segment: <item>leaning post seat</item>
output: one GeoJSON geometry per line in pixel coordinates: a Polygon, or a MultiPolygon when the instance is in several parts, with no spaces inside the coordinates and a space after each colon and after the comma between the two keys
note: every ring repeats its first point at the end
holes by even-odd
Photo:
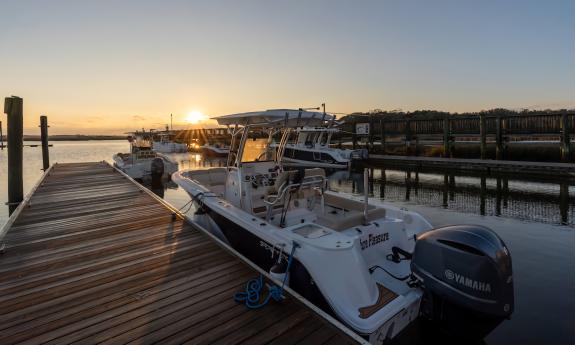
{"type": "Polygon", "coordinates": [[[284,171],[278,176],[274,185],[268,190],[268,194],[265,198],[265,202],[267,209],[266,216],[266,220],[269,221],[273,213],[274,209],[278,209],[277,205],[283,205],[282,210],[286,207],[285,202],[287,197],[291,194],[297,192],[298,194],[298,199],[301,199],[311,197],[310,192],[315,195],[316,192],[319,188],[322,200],[321,202],[323,206],[323,192],[326,186],[326,177],[324,169],[318,168],[304,169],[304,175],[300,182],[296,183],[291,182],[295,178],[298,171],[284,171]]]}

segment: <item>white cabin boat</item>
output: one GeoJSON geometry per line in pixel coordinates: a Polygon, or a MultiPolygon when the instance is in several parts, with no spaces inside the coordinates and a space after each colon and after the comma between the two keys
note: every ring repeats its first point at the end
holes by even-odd
{"type": "MultiPolygon", "coordinates": [[[[332,135],[340,130],[336,128],[320,127],[299,127],[289,131],[296,134],[295,140],[292,143],[288,138],[286,143],[284,144],[282,160],[286,165],[329,168],[334,169],[349,168],[353,160],[364,160],[368,158],[368,153],[366,149],[359,149],[355,150],[334,148],[330,147],[332,135]]],[[[269,146],[276,149],[282,144],[278,143],[273,143],[269,146]]]]}
{"type": "Polygon", "coordinates": [[[455,226],[432,230],[431,224],[418,214],[377,200],[329,191],[324,170],[319,168],[284,171],[282,157],[287,146],[285,140],[281,141],[273,160],[267,151],[254,152],[249,135],[256,128],[266,127],[272,135],[294,129],[303,117],[311,126],[325,126],[323,114],[281,109],[229,115],[216,118],[220,125],[234,126],[231,147],[225,168],[179,171],[172,176],[173,180],[189,194],[197,208],[193,219],[262,268],[287,277],[289,286],[375,344],[380,344],[396,336],[419,316],[437,323],[439,327],[459,336],[476,338],[484,336],[513,312],[513,289],[510,254],[504,244],[492,231],[480,226],[455,226]]]}
{"type": "Polygon", "coordinates": [[[167,130],[163,132],[155,132],[153,137],[152,148],[155,151],[161,153],[184,153],[188,151],[187,145],[183,143],[177,143],[175,140],[175,133],[167,130]]]}

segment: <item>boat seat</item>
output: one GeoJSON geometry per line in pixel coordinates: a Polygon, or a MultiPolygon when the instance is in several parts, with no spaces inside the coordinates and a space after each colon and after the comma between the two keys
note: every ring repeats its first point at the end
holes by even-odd
{"type": "MultiPolygon", "coordinates": [[[[326,210],[325,214],[318,214],[316,222],[319,224],[337,231],[342,231],[353,227],[362,225],[364,220],[363,217],[363,212],[354,210],[342,212],[341,211],[337,214],[333,214],[326,210]]],[[[379,208],[368,210],[368,222],[370,222],[385,217],[385,209],[379,208]]]]}
{"type": "MultiPolygon", "coordinates": [[[[317,218],[317,223],[337,231],[342,231],[352,227],[362,225],[364,220],[363,214],[364,206],[362,202],[331,194],[324,194],[325,209],[324,213],[320,213],[317,218]]],[[[386,209],[369,205],[367,215],[367,220],[368,222],[383,218],[386,216],[386,209]]]]}

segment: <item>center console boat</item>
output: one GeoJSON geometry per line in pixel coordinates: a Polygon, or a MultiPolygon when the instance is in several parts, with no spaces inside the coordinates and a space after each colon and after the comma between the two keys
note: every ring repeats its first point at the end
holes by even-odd
{"type": "Polygon", "coordinates": [[[285,170],[282,164],[287,142],[282,139],[274,152],[255,144],[249,134],[264,129],[269,132],[269,144],[273,136],[282,135],[299,128],[303,118],[307,126],[325,126],[331,115],[298,110],[280,109],[228,115],[215,118],[220,125],[231,126],[232,139],[226,167],[176,172],[171,178],[190,195],[196,207],[193,220],[265,270],[286,275],[289,286],[316,305],[334,316],[374,344],[379,344],[394,337],[419,317],[433,321],[452,335],[478,338],[483,337],[513,312],[513,290],[511,260],[507,247],[494,232],[481,226],[461,225],[435,229],[420,214],[363,196],[349,195],[328,190],[325,172],[320,168],[285,170]]]}

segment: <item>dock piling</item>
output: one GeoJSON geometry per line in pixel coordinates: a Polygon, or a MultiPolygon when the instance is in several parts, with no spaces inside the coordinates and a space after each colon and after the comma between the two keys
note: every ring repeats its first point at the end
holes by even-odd
{"type": "Polygon", "coordinates": [[[9,135],[7,140],[8,148],[8,200],[9,212],[11,215],[23,199],[23,113],[23,100],[19,97],[13,96],[5,98],[4,111],[7,115],[8,120],[7,127],[9,135]]]}
{"type": "Polygon", "coordinates": [[[3,129],[2,131],[2,121],[0,121],[0,150],[3,150],[4,148],[3,129]]]}
{"type": "Polygon", "coordinates": [[[450,142],[451,138],[450,123],[449,117],[445,117],[443,123],[443,156],[446,158],[450,158],[451,154],[450,153],[450,142]]]}
{"type": "Polygon", "coordinates": [[[48,135],[48,131],[47,116],[43,115],[40,118],[41,138],[42,148],[43,170],[44,172],[48,169],[50,165],[49,160],[48,135]]]}
{"type": "Polygon", "coordinates": [[[484,114],[480,114],[480,158],[482,159],[486,159],[487,153],[486,155],[487,148],[486,144],[487,134],[486,115],[484,114]]]}
{"type": "Polygon", "coordinates": [[[570,129],[569,122],[569,116],[564,112],[561,116],[561,161],[566,162],[570,161],[571,157],[570,129]]]}
{"type": "Polygon", "coordinates": [[[503,154],[504,147],[503,142],[503,119],[501,116],[497,116],[496,121],[496,160],[500,160],[504,159],[503,154]]]}

